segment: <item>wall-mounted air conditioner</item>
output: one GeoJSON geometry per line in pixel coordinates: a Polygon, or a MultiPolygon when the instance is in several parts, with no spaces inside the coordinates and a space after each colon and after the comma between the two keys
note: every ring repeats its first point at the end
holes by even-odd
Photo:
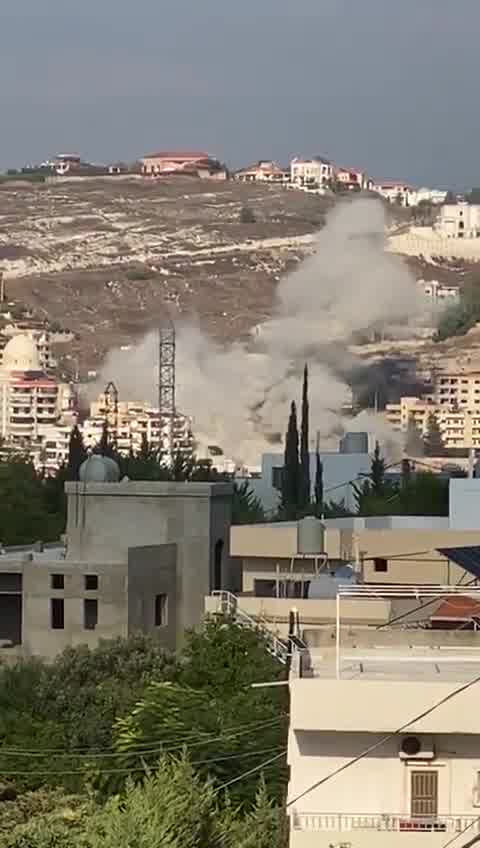
{"type": "Polygon", "coordinates": [[[403,736],[400,743],[399,752],[400,759],[405,760],[430,760],[435,758],[435,749],[432,737],[407,735],[409,736],[403,736]]]}

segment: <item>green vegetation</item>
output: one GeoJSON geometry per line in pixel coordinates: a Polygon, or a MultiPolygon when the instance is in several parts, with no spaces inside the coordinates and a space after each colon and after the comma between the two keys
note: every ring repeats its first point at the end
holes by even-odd
{"type": "Polygon", "coordinates": [[[480,281],[471,281],[463,287],[460,296],[460,302],[447,308],[442,314],[434,340],[440,342],[453,336],[458,336],[465,335],[476,323],[480,321],[480,281]]]}
{"type": "Polygon", "coordinates": [[[256,223],[256,216],[252,208],[248,206],[243,206],[240,211],[239,219],[241,224],[252,224],[256,223]]]}
{"type": "Polygon", "coordinates": [[[184,650],[175,658],[164,652],[153,638],[141,637],[103,642],[93,651],[85,647],[66,650],[52,665],[28,659],[11,668],[0,667],[0,843],[3,848],[68,848],[72,844],[89,848],[115,846],[155,848],[216,845],[234,848],[242,831],[249,845],[280,848],[283,837],[281,808],[286,786],[287,689],[252,689],[251,683],[280,679],[285,671],[268,652],[261,631],[247,630],[226,618],[208,619],[201,631],[187,634],[184,650]]]}

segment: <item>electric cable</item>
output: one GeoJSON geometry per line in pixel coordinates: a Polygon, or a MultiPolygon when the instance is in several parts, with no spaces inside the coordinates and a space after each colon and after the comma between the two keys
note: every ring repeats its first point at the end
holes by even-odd
{"type": "MultiPolygon", "coordinates": [[[[0,774],[6,777],[27,776],[31,777],[53,775],[57,777],[81,775],[85,775],[85,770],[81,769],[63,770],[59,771],[50,769],[51,770],[8,770],[6,771],[0,770],[0,774]]],[[[195,766],[257,756],[261,754],[270,753],[273,751],[278,751],[279,746],[250,752],[222,756],[204,760],[193,761],[190,765],[195,766]]],[[[129,774],[135,772],[141,772],[146,770],[147,766],[146,764],[137,767],[105,769],[101,768],[95,771],[98,774],[129,774]]],[[[158,752],[162,754],[165,752],[158,752]]]]}
{"type": "Polygon", "coordinates": [[[480,821],[480,816],[477,816],[474,820],[464,827],[460,832],[456,834],[439,848],[447,848],[451,845],[464,834],[472,827],[480,821]]]}
{"type": "Polygon", "coordinates": [[[323,785],[361,760],[416,723],[424,719],[440,707],[454,698],[480,682],[480,674],[470,681],[456,688],[433,705],[401,726],[348,761],[308,787],[296,796],[286,804],[287,808],[314,790],[323,785]]]}
{"type": "Polygon", "coordinates": [[[44,757],[48,755],[61,756],[69,758],[83,758],[88,759],[109,757],[140,756],[156,752],[166,753],[186,747],[196,747],[232,739],[259,729],[263,729],[278,724],[288,717],[287,712],[275,718],[264,722],[257,722],[244,725],[240,725],[238,729],[233,729],[223,734],[214,736],[211,734],[202,740],[197,740],[191,743],[184,741],[193,735],[194,739],[198,735],[193,733],[187,735],[182,742],[178,743],[178,739],[163,740],[147,743],[149,747],[141,747],[130,751],[114,752],[109,749],[103,751],[94,748],[91,753],[87,751],[77,752],[70,752],[63,749],[29,749],[0,748],[0,755],[19,757],[23,756],[30,757],[44,757]],[[172,747],[162,747],[173,742],[177,743],[172,747]]]}
{"type": "Polygon", "coordinates": [[[226,782],[216,789],[216,794],[233,784],[266,767],[287,754],[287,749],[283,749],[280,753],[255,767],[226,782]]]}

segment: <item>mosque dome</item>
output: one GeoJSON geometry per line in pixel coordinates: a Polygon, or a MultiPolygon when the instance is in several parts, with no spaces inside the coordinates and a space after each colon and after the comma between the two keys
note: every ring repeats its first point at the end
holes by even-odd
{"type": "Polygon", "coordinates": [[[87,483],[90,482],[118,482],[120,477],[120,470],[118,465],[113,459],[97,454],[93,454],[85,460],[80,467],[79,472],[80,481],[87,483]]]}
{"type": "Polygon", "coordinates": [[[40,371],[41,367],[37,347],[34,340],[30,337],[26,335],[17,335],[8,341],[3,352],[3,369],[7,371],[40,371]]]}

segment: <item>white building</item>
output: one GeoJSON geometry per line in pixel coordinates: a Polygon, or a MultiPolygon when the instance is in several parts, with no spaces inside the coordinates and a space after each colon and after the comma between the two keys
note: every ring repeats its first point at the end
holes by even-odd
{"type": "Polygon", "coordinates": [[[66,415],[72,415],[73,405],[73,393],[71,387],[45,374],[41,367],[38,351],[35,341],[28,336],[16,335],[5,345],[0,373],[0,436],[13,447],[26,448],[41,440],[42,427],[55,425],[66,415]]]}
{"type": "Polygon", "coordinates": [[[290,170],[281,167],[275,162],[271,160],[260,160],[255,164],[239,170],[234,175],[234,179],[241,182],[255,182],[281,184],[287,184],[290,180],[290,170]]]}
{"type": "Polygon", "coordinates": [[[309,159],[298,157],[292,159],[290,167],[290,176],[291,182],[294,186],[305,188],[326,187],[334,176],[334,166],[329,160],[321,156],[315,156],[309,159]]]}
{"type": "Polygon", "coordinates": [[[478,238],[480,235],[480,205],[464,203],[448,204],[441,207],[439,220],[436,225],[436,229],[443,237],[450,238],[478,238]]]}
{"type": "MultiPolygon", "coordinates": [[[[353,599],[365,604],[372,595],[370,587],[352,586],[340,589],[337,598],[337,624],[333,633],[316,634],[315,645],[303,654],[301,663],[294,662],[290,678],[290,727],[287,758],[290,771],[287,812],[290,820],[290,848],[399,848],[406,845],[442,848],[457,836],[459,848],[480,833],[480,741],[479,684],[468,685],[480,670],[480,641],[477,633],[436,631],[363,628],[342,625],[341,608],[353,599]]],[[[410,590],[412,603],[452,603],[459,594],[480,601],[480,588],[439,587],[433,589],[401,587],[403,598],[410,590]]],[[[398,595],[398,588],[377,589],[372,602],[378,604],[378,597],[398,595]]]]}
{"type": "Polygon", "coordinates": [[[410,195],[409,202],[409,206],[416,206],[423,202],[427,202],[436,205],[440,205],[444,203],[447,195],[447,191],[443,190],[424,188],[423,187],[413,191],[410,195]]]}
{"type": "Polygon", "coordinates": [[[418,279],[417,284],[426,300],[433,306],[438,306],[448,304],[453,304],[458,302],[460,298],[460,288],[456,285],[444,285],[436,280],[431,280],[427,281],[422,279],[418,279]]]}
{"type": "Polygon", "coordinates": [[[372,183],[371,190],[378,194],[391,203],[395,203],[401,206],[407,207],[411,205],[411,199],[415,193],[415,189],[405,182],[393,181],[379,181],[372,183]]]}

